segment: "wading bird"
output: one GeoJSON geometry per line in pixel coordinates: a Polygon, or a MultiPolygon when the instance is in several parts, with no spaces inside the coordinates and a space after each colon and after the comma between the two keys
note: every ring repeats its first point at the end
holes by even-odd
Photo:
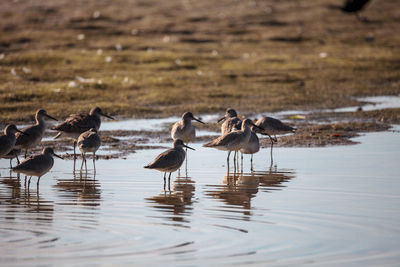
{"type": "Polygon", "coordinates": [[[30,183],[32,176],[38,176],[37,185],[37,190],[38,192],[40,178],[45,174],[53,167],[54,161],[53,156],[63,159],[62,157],[55,154],[53,148],[47,147],[43,149],[42,153],[28,158],[24,161],[12,169],[14,172],[23,174],[30,177],[28,181],[28,188],[29,190],[30,183]]]}
{"type": "MultiPolygon", "coordinates": [[[[231,152],[234,151],[236,152],[245,147],[249,140],[251,135],[251,131],[250,126],[252,125],[257,128],[260,128],[260,130],[265,130],[261,127],[256,125],[249,119],[245,119],[242,123],[242,128],[238,131],[233,131],[217,138],[210,142],[203,145],[205,147],[210,147],[215,148],[219,150],[228,151],[227,161],[228,171],[229,173],[229,157],[231,152]]],[[[236,160],[234,157],[234,164],[236,170],[236,160]]]]}
{"type": "Polygon", "coordinates": [[[13,150],[16,143],[16,134],[17,132],[21,133],[24,135],[26,134],[19,130],[18,130],[16,126],[14,124],[10,124],[5,127],[4,131],[4,135],[0,135],[0,157],[5,158],[10,158],[10,166],[11,168],[11,164],[12,158],[17,157],[17,152],[13,150]]]}
{"type": "Polygon", "coordinates": [[[100,115],[108,118],[114,120],[114,118],[102,112],[102,111],[99,107],[95,107],[90,110],[89,114],[85,113],[76,114],[72,114],[62,123],[52,128],[52,129],[60,132],[53,138],[56,139],[60,137],[60,136],[64,136],[73,139],[74,151],[74,162],[76,159],[76,141],[80,134],[93,128],[97,131],[99,130],[101,123],[100,115]]]}
{"type": "Polygon", "coordinates": [[[86,170],[87,170],[86,157],[86,153],[91,152],[93,153],[93,161],[94,171],[96,171],[95,164],[96,156],[95,154],[98,149],[99,148],[101,143],[100,138],[95,128],[91,128],[91,129],[87,131],[82,133],[78,138],[77,143],[78,147],[82,154],[82,160],[81,169],[82,171],[83,163],[85,163],[86,170]]]}
{"type": "Polygon", "coordinates": [[[157,156],[153,161],[153,162],[143,167],[150,169],[155,169],[159,171],[164,172],[164,188],[165,190],[166,177],[166,173],[169,172],[168,183],[170,186],[170,181],[171,173],[179,169],[185,159],[186,154],[182,147],[188,148],[194,150],[194,149],[184,144],[182,140],[178,139],[173,142],[173,148],[165,151],[157,156]]]}
{"type": "Polygon", "coordinates": [[[35,116],[36,124],[26,127],[21,130],[24,134],[18,133],[16,142],[15,147],[17,149],[25,150],[25,158],[27,157],[27,153],[28,149],[35,148],[41,141],[46,129],[46,124],[44,118],[46,117],[56,121],[58,120],[53,117],[48,115],[46,111],[42,109],[37,111],[35,116]]]}
{"type": "Polygon", "coordinates": [[[242,121],[237,117],[237,114],[235,110],[230,108],[228,108],[224,116],[218,120],[218,123],[223,121],[223,123],[221,126],[221,134],[223,135],[230,132],[234,130],[240,130],[241,128],[242,121]]]}
{"type": "Polygon", "coordinates": [[[253,171],[253,154],[257,153],[259,151],[260,147],[259,143],[259,139],[257,136],[257,135],[254,130],[254,126],[252,127],[251,128],[251,135],[248,142],[244,145],[244,147],[240,149],[241,155],[241,161],[243,165],[243,154],[251,154],[251,171],[253,171]]]}

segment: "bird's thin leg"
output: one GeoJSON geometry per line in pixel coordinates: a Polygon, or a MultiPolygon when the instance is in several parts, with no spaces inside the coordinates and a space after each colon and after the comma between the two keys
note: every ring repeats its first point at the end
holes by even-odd
{"type": "Polygon", "coordinates": [[[73,144],[74,148],[74,162],[76,159],[76,146],[77,142],[74,138],[73,144]]]}
{"type": "Polygon", "coordinates": [[[163,176],[164,180],[164,190],[165,192],[166,184],[166,172],[164,172],[164,178],[163,176]]]}
{"type": "Polygon", "coordinates": [[[10,170],[12,167],[12,157],[10,160],[10,170]]]}
{"type": "Polygon", "coordinates": [[[32,176],[30,176],[30,178],[28,180],[28,192],[29,190],[30,184],[32,176]]]}
{"type": "Polygon", "coordinates": [[[83,166],[85,157],[84,153],[82,153],[82,161],[80,169],[82,171],[83,166]]]}
{"type": "Polygon", "coordinates": [[[37,193],[39,193],[39,183],[41,176],[39,176],[37,182],[37,193]]]}
{"type": "Polygon", "coordinates": [[[271,160],[272,162],[273,154],[273,143],[271,143],[271,147],[270,152],[271,160]]]}
{"type": "Polygon", "coordinates": [[[243,173],[243,153],[241,153],[241,169],[243,173]]]}
{"type": "Polygon", "coordinates": [[[239,163],[240,165],[239,158],[239,151],[237,151],[236,153],[236,157],[237,169],[239,173],[239,163]]]}
{"type": "Polygon", "coordinates": [[[251,172],[253,172],[253,154],[251,154],[251,172]]]}
{"type": "Polygon", "coordinates": [[[235,151],[234,154],[234,173],[236,173],[236,155],[237,151],[235,151]]]}
{"type": "Polygon", "coordinates": [[[18,159],[18,155],[14,149],[13,152],[17,160],[17,163],[20,164],[19,157],[18,159]]]}
{"type": "Polygon", "coordinates": [[[170,188],[170,184],[171,172],[169,173],[168,182],[168,190],[171,191],[170,188]]]}
{"type": "Polygon", "coordinates": [[[25,176],[24,181],[24,186],[26,189],[27,177],[28,176],[25,176]]]}
{"type": "Polygon", "coordinates": [[[84,158],[85,167],[86,173],[88,171],[87,166],[86,154],[84,158]]]}
{"type": "Polygon", "coordinates": [[[93,153],[93,160],[94,172],[96,172],[96,168],[95,164],[96,156],[94,151],[93,153]]]}

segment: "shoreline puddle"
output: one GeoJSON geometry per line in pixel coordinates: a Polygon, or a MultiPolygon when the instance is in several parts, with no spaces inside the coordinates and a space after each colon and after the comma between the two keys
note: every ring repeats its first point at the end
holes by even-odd
{"type": "Polygon", "coordinates": [[[226,152],[204,148],[198,143],[192,144],[196,150],[188,153],[188,174],[182,168],[180,177],[173,173],[169,190],[164,191],[162,173],[142,168],[164,149],[139,150],[123,159],[96,161],[97,173],[93,174],[92,161],[88,161],[89,173],[72,172],[73,162],[56,160],[53,169],[41,179],[39,196],[34,185],[28,193],[13,173],[9,174],[7,160],[0,161],[0,212],[7,215],[0,218],[1,248],[4,254],[2,262],[7,265],[44,265],[56,262],[66,265],[84,266],[88,264],[173,264],[179,266],[213,264],[244,264],[250,261],[257,264],[274,263],[296,265],[311,261],[317,264],[359,264],[375,266],[385,257],[387,263],[397,263],[400,259],[400,229],[397,208],[400,204],[399,151],[400,126],[395,126],[393,131],[367,133],[355,138],[359,145],[310,148],[274,147],[274,161],[272,165],[267,148],[254,155],[254,172],[250,172],[250,158],[244,156],[244,172],[226,175],[226,152]],[[100,248],[103,255],[97,255],[100,248]],[[25,253],[18,253],[23,248],[25,253]]]}

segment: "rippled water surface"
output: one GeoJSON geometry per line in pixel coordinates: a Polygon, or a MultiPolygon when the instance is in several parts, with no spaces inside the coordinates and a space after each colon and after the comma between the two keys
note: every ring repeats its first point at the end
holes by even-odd
{"type": "Polygon", "coordinates": [[[196,151],[189,151],[187,176],[183,167],[180,178],[174,172],[169,190],[167,184],[165,192],[161,173],[142,168],[163,150],[141,150],[129,155],[126,159],[100,160],[96,162],[97,174],[93,173],[91,160],[88,174],[73,173],[73,162],[56,159],[52,171],[42,177],[38,194],[34,177],[29,192],[24,188],[23,177],[19,183],[14,174],[9,175],[9,160],[1,160],[0,195],[0,265],[5,266],[58,265],[75,266],[123,264],[130,265],[181,265],[186,266],[238,264],[275,265],[296,265],[310,263],[341,266],[356,265],[397,265],[400,260],[400,141],[399,131],[368,134],[357,139],[359,145],[322,148],[274,148],[274,161],[272,165],[267,148],[254,156],[254,172],[250,172],[249,158],[245,157],[243,174],[226,174],[226,153],[192,144],[196,151]]]}

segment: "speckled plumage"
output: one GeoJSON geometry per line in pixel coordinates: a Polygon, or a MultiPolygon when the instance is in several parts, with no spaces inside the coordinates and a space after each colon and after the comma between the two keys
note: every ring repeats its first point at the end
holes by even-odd
{"type": "Polygon", "coordinates": [[[101,109],[95,106],[88,114],[86,113],[72,114],[62,123],[52,128],[53,130],[60,131],[55,138],[57,138],[63,135],[70,138],[77,139],[80,134],[93,128],[99,130],[101,124],[101,120],[100,116],[104,116],[108,118],[113,119],[113,118],[103,113],[101,109]]]}

